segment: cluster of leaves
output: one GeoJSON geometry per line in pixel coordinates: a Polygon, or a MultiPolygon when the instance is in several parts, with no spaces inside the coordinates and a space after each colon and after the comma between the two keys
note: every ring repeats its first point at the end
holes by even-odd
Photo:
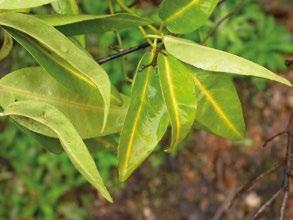
{"type": "Polygon", "coordinates": [[[118,167],[120,180],[125,181],[133,172],[154,150],[166,132],[170,124],[172,128],[172,138],[168,152],[176,153],[179,146],[194,125],[217,135],[234,140],[244,138],[245,128],[241,105],[232,80],[232,74],[258,77],[273,80],[291,86],[291,83],[268,70],[248,60],[226,52],[203,46],[194,42],[169,35],[192,33],[205,24],[218,3],[218,0],[164,0],[161,4],[158,14],[161,20],[156,22],[139,16],[126,5],[123,0],[116,1],[122,10],[129,12],[107,15],[79,15],[76,1],[60,0],[17,1],[5,0],[0,2],[0,25],[8,38],[12,38],[28,51],[40,66],[24,68],[11,73],[0,80],[0,104],[3,110],[0,116],[9,117],[50,151],[56,153],[65,151],[76,169],[111,203],[112,199],[104,183],[88,148],[90,143],[97,140],[101,142],[111,134],[120,133],[120,142],[118,148],[118,167]],[[132,85],[132,95],[128,97],[120,93],[112,86],[107,73],[92,57],[85,49],[84,35],[101,32],[114,31],[119,35],[119,30],[138,26],[152,49],[144,54],[138,65],[132,85]],[[51,2],[57,14],[43,15],[34,15],[15,11],[43,5],[51,2]],[[154,33],[147,35],[144,26],[154,33]]]}
{"type": "MultiPolygon", "coordinates": [[[[216,33],[208,40],[207,45],[214,48],[227,51],[244,57],[245,58],[253,61],[275,72],[278,71],[286,71],[286,66],[284,60],[284,54],[293,54],[293,38],[292,33],[288,32],[285,26],[277,22],[273,16],[270,16],[264,13],[261,6],[258,2],[251,0],[247,0],[243,6],[237,10],[237,15],[232,19],[227,19],[218,29],[216,33]]],[[[215,19],[215,23],[228,14],[239,4],[240,0],[234,0],[232,1],[228,1],[217,9],[213,16],[215,19]]],[[[266,80],[255,78],[251,80],[258,89],[264,89],[266,84],[266,80]]],[[[201,30],[208,33],[215,25],[211,22],[206,26],[201,30]]]]}

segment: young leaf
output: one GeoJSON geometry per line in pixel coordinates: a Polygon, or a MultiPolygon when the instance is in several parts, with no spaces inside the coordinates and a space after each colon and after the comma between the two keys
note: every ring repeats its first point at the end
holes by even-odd
{"type": "Polygon", "coordinates": [[[46,103],[33,101],[23,101],[19,102],[13,103],[4,109],[4,113],[0,113],[0,116],[9,116],[13,118],[17,118],[22,117],[31,122],[33,125],[38,126],[38,125],[45,126],[53,132],[56,133],[65,151],[76,168],[94,187],[98,189],[101,194],[109,201],[112,202],[112,199],[104,184],[93,159],[88,151],[86,146],[73,126],[67,118],[58,110],[54,107],[46,103]]]}
{"type": "Polygon", "coordinates": [[[225,74],[221,75],[217,75],[216,73],[209,72],[192,67],[187,67],[192,71],[193,75],[198,103],[198,106],[196,114],[196,122],[200,124],[200,126],[215,134],[229,139],[236,140],[242,139],[244,137],[245,129],[245,123],[243,118],[243,114],[241,104],[236,90],[231,77],[225,74]]]}
{"type": "Polygon", "coordinates": [[[218,3],[218,0],[164,0],[161,4],[159,12],[160,17],[167,26],[168,30],[173,33],[188,33],[194,31],[200,27],[206,22],[218,3]]]}
{"type": "Polygon", "coordinates": [[[161,95],[161,91],[158,78],[156,71],[153,67],[148,67],[140,71],[141,67],[152,62],[153,56],[149,53],[147,53],[140,62],[136,75],[132,90],[131,102],[122,131],[118,150],[119,172],[119,177],[121,181],[125,181],[132,173],[150,154],[155,148],[161,139],[167,128],[168,124],[168,114],[161,95]]]}
{"type": "MultiPolygon", "coordinates": [[[[100,103],[102,103],[102,99],[95,96],[92,96],[85,91],[78,94],[66,88],[58,82],[48,73],[42,67],[32,67],[18,70],[7,75],[0,80],[0,106],[5,109],[10,104],[16,101],[34,100],[47,103],[53,106],[59,110],[69,119],[83,139],[97,137],[119,132],[122,128],[125,117],[128,107],[128,99],[124,97],[124,103],[121,104],[112,99],[109,116],[112,120],[108,120],[106,127],[103,133],[101,132],[104,109],[100,103]]],[[[33,130],[31,127],[30,129],[36,132],[47,136],[56,137],[56,134],[46,130],[33,130]]],[[[24,124],[19,120],[16,122],[28,127],[29,125],[24,124]]]]}
{"type": "Polygon", "coordinates": [[[119,30],[128,28],[132,27],[143,26],[150,24],[151,22],[150,20],[133,15],[122,13],[121,14],[107,15],[38,15],[38,17],[48,24],[53,26],[61,32],[65,34],[70,36],[75,35],[96,33],[119,30]]]}
{"type": "Polygon", "coordinates": [[[164,36],[164,44],[167,51],[178,59],[186,63],[198,68],[209,71],[218,72],[229,73],[247,76],[252,76],[259,77],[276,81],[282,83],[291,87],[291,83],[287,80],[277,75],[263,67],[250,61],[235,55],[222,51],[202,46],[191,41],[186,40],[170,36],[164,36]]]}
{"type": "Polygon", "coordinates": [[[51,3],[52,2],[56,0],[1,0],[0,3],[0,10],[8,10],[23,9],[36,7],[51,3]]]}
{"type": "Polygon", "coordinates": [[[13,47],[13,40],[4,30],[3,36],[4,40],[3,38],[3,43],[0,49],[0,61],[4,59],[8,56],[11,51],[13,47]]]}
{"type": "Polygon", "coordinates": [[[104,111],[104,117],[102,123],[104,128],[107,120],[110,106],[110,91],[111,87],[109,79],[105,71],[86,53],[58,31],[49,25],[38,19],[33,16],[16,13],[0,13],[0,25],[22,45],[26,48],[39,63],[57,80],[70,89],[80,93],[86,92],[94,96],[101,96],[103,101],[104,111]]]}
{"type": "Polygon", "coordinates": [[[192,75],[189,69],[185,67],[182,63],[172,56],[171,55],[165,56],[167,55],[160,54],[158,58],[158,65],[160,82],[163,95],[168,111],[171,122],[172,128],[172,142],[169,151],[175,153],[177,149],[178,145],[186,136],[190,130],[194,122],[197,104],[194,85],[192,75]]]}

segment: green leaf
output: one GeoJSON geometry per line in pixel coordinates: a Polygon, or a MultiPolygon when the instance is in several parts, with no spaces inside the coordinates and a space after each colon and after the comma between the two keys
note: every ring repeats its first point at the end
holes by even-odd
{"type": "Polygon", "coordinates": [[[179,61],[171,55],[165,56],[167,55],[160,54],[158,58],[158,65],[160,82],[163,95],[168,111],[171,122],[172,128],[172,142],[169,151],[174,154],[177,150],[178,146],[181,142],[187,135],[191,128],[194,122],[196,113],[197,103],[192,75],[191,71],[187,68],[179,61]]]}
{"type": "Polygon", "coordinates": [[[60,139],[48,137],[37,133],[33,132],[27,128],[19,124],[18,124],[16,120],[12,120],[17,127],[24,133],[31,137],[33,139],[38,143],[44,148],[50,152],[56,154],[60,154],[62,151],[62,146],[59,140],[60,139]]]}
{"type": "Polygon", "coordinates": [[[13,39],[7,34],[8,33],[4,31],[3,34],[3,43],[0,49],[0,61],[4,59],[8,56],[11,51],[13,47],[13,39]]]}
{"type": "Polygon", "coordinates": [[[54,107],[46,103],[33,101],[23,101],[19,102],[13,103],[4,109],[4,113],[0,113],[0,116],[9,116],[13,118],[17,118],[22,117],[29,121],[35,126],[45,126],[57,135],[65,151],[76,168],[94,187],[98,189],[101,194],[109,201],[112,202],[112,199],[104,184],[95,164],[86,146],[73,126],[67,118],[58,110],[54,107]]]}
{"type": "Polygon", "coordinates": [[[120,14],[110,15],[39,15],[38,17],[48,24],[55,27],[60,31],[66,35],[70,36],[75,35],[96,33],[119,30],[128,28],[132,27],[143,26],[150,24],[151,22],[150,20],[133,15],[122,13],[120,14]]]}
{"type": "MultiPolygon", "coordinates": [[[[48,137],[34,132],[22,126],[15,121],[14,121],[16,126],[26,134],[35,140],[36,140],[39,145],[44,148],[50,152],[55,154],[59,154],[63,152],[63,148],[61,143],[59,139],[57,138],[48,137]]],[[[87,147],[89,151],[89,152],[94,154],[98,151],[112,150],[116,150],[117,148],[117,144],[113,138],[112,136],[106,136],[104,137],[100,137],[88,139],[83,140],[87,147]]]]}
{"type": "Polygon", "coordinates": [[[52,2],[56,0],[0,0],[0,10],[8,10],[23,9],[36,7],[51,3],[52,2]]]}
{"type": "Polygon", "coordinates": [[[123,129],[121,134],[119,147],[118,150],[119,172],[119,177],[121,181],[125,181],[132,173],[151,153],[157,145],[166,131],[168,124],[168,117],[167,110],[162,98],[158,77],[158,75],[153,67],[146,68],[140,71],[141,67],[152,62],[153,54],[147,53],[142,59],[139,64],[132,90],[132,94],[130,106],[126,117],[123,129]]]}
{"type": "Polygon", "coordinates": [[[58,14],[71,15],[75,15],[79,14],[79,9],[78,4],[76,0],[56,0],[51,3],[54,9],[58,14]]]}
{"type": "MultiPolygon", "coordinates": [[[[72,123],[82,138],[84,139],[107,135],[118,132],[122,129],[123,124],[128,107],[128,99],[123,97],[125,103],[121,104],[112,99],[109,115],[111,120],[108,120],[106,127],[103,133],[101,132],[104,108],[100,105],[101,101],[96,96],[92,96],[85,91],[78,94],[68,89],[58,82],[48,73],[42,67],[32,67],[18,70],[7,75],[0,80],[0,105],[5,109],[10,104],[16,101],[32,100],[49,103],[63,113],[72,123]]],[[[31,128],[30,129],[45,136],[56,137],[56,134],[51,132],[46,129],[42,130],[35,130],[31,128]]],[[[27,127],[28,126],[25,122],[17,121],[19,123],[27,127]]]]}
{"type": "Polygon", "coordinates": [[[195,85],[197,98],[198,102],[198,106],[196,114],[196,122],[200,124],[203,128],[215,134],[229,139],[236,140],[243,139],[245,131],[245,123],[243,118],[243,114],[241,104],[236,90],[231,77],[228,74],[218,75],[214,73],[202,70],[192,67],[188,67],[192,72],[195,85]]]}
{"type": "MultiPolygon", "coordinates": [[[[12,120],[17,127],[26,134],[36,141],[40,146],[44,148],[50,152],[55,154],[59,154],[63,152],[63,148],[58,138],[54,138],[42,135],[34,132],[19,124],[14,120],[12,120]]],[[[108,150],[116,150],[118,145],[112,136],[103,136],[105,137],[100,137],[88,139],[83,140],[87,147],[90,153],[96,153],[97,151],[108,150]]]]}
{"type": "Polygon", "coordinates": [[[205,23],[206,23],[209,17],[215,8],[219,0],[164,0],[161,4],[159,12],[159,15],[163,21],[163,23],[167,25],[168,30],[173,33],[188,33],[194,31],[200,27],[205,23]]]}
{"type": "MultiPolygon", "coordinates": [[[[79,9],[78,4],[76,0],[57,0],[51,3],[51,6],[52,4],[54,10],[59,14],[66,15],[78,15],[79,13],[79,9]]],[[[81,35],[79,36],[75,36],[75,38],[85,49],[86,43],[86,41],[85,36],[81,35]]]]}
{"type": "Polygon", "coordinates": [[[167,51],[178,59],[186,63],[198,68],[209,71],[236,74],[246,76],[253,76],[273,80],[282,83],[291,87],[291,83],[287,80],[281,77],[261,66],[250,61],[235,55],[222,51],[202,46],[191,41],[186,40],[170,36],[164,36],[164,44],[167,51]]]}
{"type": "Polygon", "coordinates": [[[54,28],[33,16],[16,13],[0,13],[0,25],[17,41],[33,56],[40,65],[44,68],[57,80],[67,87],[79,93],[87,92],[89,94],[93,96],[101,96],[103,101],[102,105],[104,106],[104,118],[102,122],[104,130],[107,121],[110,105],[110,95],[111,85],[107,74],[91,57],[62,34],[54,28]]]}

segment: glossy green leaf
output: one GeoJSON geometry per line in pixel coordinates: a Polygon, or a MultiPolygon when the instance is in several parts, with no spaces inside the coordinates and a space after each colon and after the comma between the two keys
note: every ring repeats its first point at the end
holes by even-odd
{"type": "MultiPolygon", "coordinates": [[[[112,100],[109,116],[112,120],[108,120],[106,127],[103,133],[101,131],[104,111],[100,101],[94,96],[89,96],[86,92],[78,94],[66,88],[56,80],[41,67],[34,67],[30,68],[25,68],[9,74],[0,80],[0,104],[3,108],[16,101],[33,100],[48,103],[62,112],[72,123],[80,135],[84,139],[91,138],[99,136],[103,136],[114,133],[119,132],[122,128],[125,117],[128,107],[128,99],[124,97],[124,102],[122,105],[114,100],[112,100]]],[[[56,137],[56,134],[46,130],[34,130],[30,128],[31,130],[44,135],[52,137],[56,137]]],[[[29,126],[20,121],[16,121],[25,126],[29,126]]]]}
{"type": "Polygon", "coordinates": [[[4,59],[8,56],[11,51],[13,47],[13,40],[4,30],[3,35],[3,43],[0,49],[0,61],[4,59]]]}
{"type": "Polygon", "coordinates": [[[48,24],[56,27],[60,31],[66,35],[75,35],[96,33],[119,30],[127,28],[147,25],[151,23],[151,21],[147,19],[143,18],[137,16],[124,13],[119,14],[111,15],[41,15],[37,16],[48,24]]]}
{"type": "MultiPolygon", "coordinates": [[[[51,3],[54,9],[58,14],[65,15],[78,15],[79,13],[79,9],[78,4],[76,0],[57,0],[51,3]]],[[[79,35],[81,36],[75,36],[75,38],[85,49],[86,44],[86,40],[84,35],[79,35]]]]}
{"type": "Polygon", "coordinates": [[[131,103],[126,117],[124,126],[121,134],[119,147],[118,150],[119,172],[119,177],[121,181],[125,181],[140,164],[148,157],[158,144],[166,130],[168,125],[168,117],[167,110],[162,98],[158,77],[158,75],[153,67],[146,68],[140,71],[141,65],[148,65],[152,60],[152,55],[148,52],[140,62],[136,75],[132,90],[131,103]]]}
{"type": "Polygon", "coordinates": [[[51,3],[52,2],[56,0],[0,0],[0,10],[7,10],[22,9],[31,8],[40,6],[51,3]]]}
{"type": "Polygon", "coordinates": [[[202,70],[192,67],[188,67],[192,72],[195,85],[197,98],[198,102],[198,106],[196,114],[196,122],[200,124],[203,128],[215,134],[229,139],[236,140],[243,139],[245,132],[245,123],[243,118],[243,114],[241,104],[231,76],[227,75],[228,74],[218,75],[215,73],[202,70]]]}
{"type": "Polygon", "coordinates": [[[86,146],[73,126],[69,120],[58,110],[54,107],[48,104],[43,102],[29,101],[23,101],[17,102],[11,104],[4,109],[4,113],[0,113],[0,116],[9,116],[13,118],[26,118],[26,120],[31,122],[33,126],[45,126],[57,135],[62,145],[64,150],[67,154],[76,168],[94,187],[98,189],[101,194],[109,201],[112,202],[112,199],[104,184],[95,164],[86,146]]]}
{"type": "Polygon", "coordinates": [[[168,30],[174,33],[188,33],[194,31],[200,27],[205,23],[206,23],[209,17],[215,8],[219,0],[164,0],[160,6],[159,14],[165,25],[167,25],[168,30]]]}
{"type": "Polygon", "coordinates": [[[173,153],[177,152],[178,144],[186,137],[190,130],[194,122],[196,113],[197,103],[192,75],[191,71],[187,68],[182,63],[172,56],[168,55],[160,54],[158,60],[158,65],[160,82],[163,95],[168,111],[171,122],[172,128],[172,142],[169,151],[173,153]]]}
{"type": "Polygon", "coordinates": [[[250,61],[235,55],[222,51],[202,46],[191,41],[186,40],[170,36],[164,36],[164,44],[167,51],[178,59],[186,63],[198,68],[205,70],[216,72],[229,73],[241,75],[246,76],[252,76],[259,77],[267,79],[272,80],[291,86],[291,83],[287,80],[279,76],[265,68],[261,66],[250,61]]]}
{"type": "Polygon", "coordinates": [[[27,50],[28,50],[40,65],[44,68],[57,80],[67,87],[79,93],[87,93],[93,96],[101,96],[103,101],[102,105],[104,106],[104,117],[102,123],[104,128],[107,120],[110,106],[110,93],[111,85],[107,74],[88,54],[78,47],[61,33],[41,20],[33,16],[16,13],[0,13],[0,25],[27,50]]]}

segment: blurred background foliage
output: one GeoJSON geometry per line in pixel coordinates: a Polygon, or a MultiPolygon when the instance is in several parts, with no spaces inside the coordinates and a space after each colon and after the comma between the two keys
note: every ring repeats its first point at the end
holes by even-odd
{"type": "MultiPolygon", "coordinates": [[[[94,219],[93,215],[97,210],[93,210],[93,204],[100,203],[95,191],[90,188],[86,182],[75,170],[64,153],[57,156],[47,152],[33,140],[18,130],[13,123],[1,120],[0,125],[0,219],[73,219],[94,219]]],[[[281,71],[286,71],[285,56],[293,53],[292,34],[272,16],[265,13],[261,4],[254,0],[247,0],[234,16],[223,23],[206,43],[209,46],[224,50],[244,57],[254,61],[276,72],[281,71]]],[[[112,81],[123,93],[130,95],[130,84],[127,78],[132,78],[134,70],[143,51],[140,51],[103,65],[109,74],[112,81]]],[[[117,162],[115,148],[93,152],[101,173],[107,184],[112,186],[113,191],[123,188],[122,184],[118,183],[115,168],[117,162]]],[[[103,57],[116,52],[119,47],[115,33],[105,33],[87,36],[87,48],[94,57],[103,57]]],[[[218,7],[208,24],[197,33],[189,34],[188,38],[201,42],[222,18],[233,10],[240,0],[227,0],[218,7]]],[[[17,45],[11,55],[2,62],[0,76],[10,71],[36,64],[24,49],[17,45]]],[[[108,14],[107,0],[98,1],[94,0],[81,0],[80,5],[82,13],[97,14],[108,14]]],[[[144,42],[138,30],[132,29],[120,32],[123,42],[121,47],[126,48],[138,45],[138,44],[144,42]]],[[[137,12],[157,20],[156,10],[160,1],[139,1],[137,12]]],[[[169,160],[165,154],[157,152],[150,160],[151,166],[157,167],[169,160]]],[[[252,82],[255,88],[263,91],[266,87],[266,81],[255,78],[252,82]]],[[[32,13],[52,13],[50,7],[35,8],[32,13]]],[[[119,12],[119,8],[114,9],[119,12]]]]}

